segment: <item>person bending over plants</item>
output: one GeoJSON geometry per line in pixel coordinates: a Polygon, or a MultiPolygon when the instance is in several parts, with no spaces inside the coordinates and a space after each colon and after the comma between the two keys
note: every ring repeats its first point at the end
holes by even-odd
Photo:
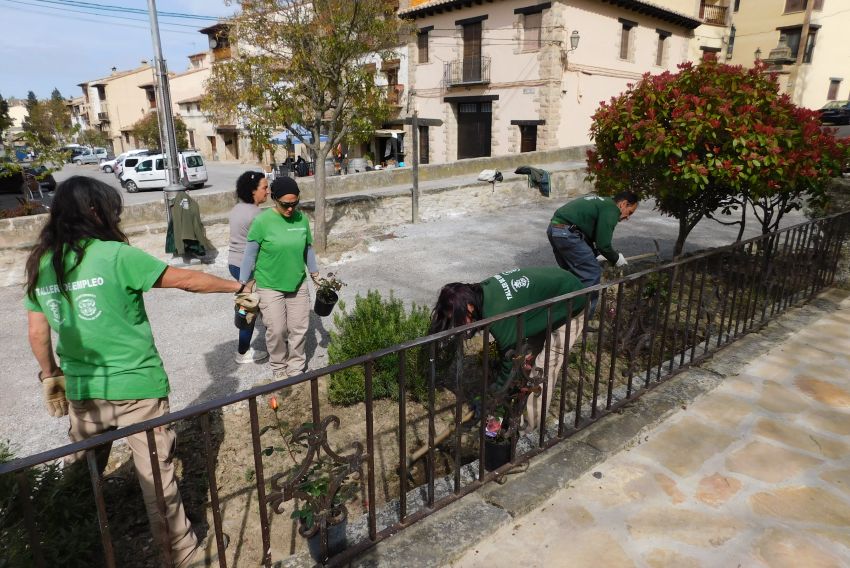
{"type": "MultiPolygon", "coordinates": [[[[585,287],[575,275],[558,267],[538,267],[511,270],[497,274],[479,283],[451,283],[443,286],[431,316],[430,333],[436,333],[491,317],[580,290],[585,287]]],[[[547,380],[550,403],[558,372],[565,359],[565,355],[583,328],[582,314],[586,300],[586,294],[551,306],[552,328],[549,343],[551,347],[547,380]],[[567,319],[571,319],[569,345],[566,346],[567,319]],[[566,312],[571,305],[571,314],[566,312]]],[[[500,369],[490,385],[491,395],[500,396],[517,385],[510,385],[514,349],[517,345],[517,320],[513,317],[498,321],[490,326],[490,332],[495,340],[500,356],[500,369]]],[[[528,350],[524,367],[544,368],[548,306],[528,311],[522,315],[523,340],[527,342],[528,350]]],[[[525,411],[526,429],[531,430],[540,427],[542,413],[549,409],[542,409],[542,391],[528,397],[525,411]]]]}

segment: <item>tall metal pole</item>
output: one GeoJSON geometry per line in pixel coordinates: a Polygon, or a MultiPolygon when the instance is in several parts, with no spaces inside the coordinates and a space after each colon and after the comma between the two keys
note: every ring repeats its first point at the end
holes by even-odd
{"type": "Polygon", "coordinates": [[[419,162],[420,158],[419,153],[419,130],[418,111],[414,111],[412,119],[412,136],[413,152],[412,175],[412,223],[417,223],[419,219],[419,162]]]}
{"type": "Polygon", "coordinates": [[[169,193],[184,190],[183,186],[179,183],[180,179],[177,143],[172,112],[172,107],[167,67],[162,55],[162,51],[155,0],[148,0],[148,4],[155,64],[154,70],[156,82],[156,95],[158,103],[160,127],[164,135],[164,144],[163,153],[166,157],[166,167],[169,183],[164,189],[165,202],[167,218],[170,222],[170,210],[168,204],[169,193]]]}

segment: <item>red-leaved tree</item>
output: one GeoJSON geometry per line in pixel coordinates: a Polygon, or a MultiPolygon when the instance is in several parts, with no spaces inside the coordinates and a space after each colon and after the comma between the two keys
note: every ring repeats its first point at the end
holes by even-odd
{"type": "Polygon", "coordinates": [[[775,76],[767,72],[760,61],[751,69],[720,64],[711,58],[696,65],[687,62],[679,66],[679,72],[648,75],[619,96],[602,103],[592,119],[591,134],[596,147],[587,154],[589,177],[600,194],[609,195],[628,189],[655,200],[656,209],[680,222],[674,253],[680,255],[688,235],[700,220],[741,210],[742,233],[748,203],[754,208],[763,232],[774,230],[785,213],[801,206],[805,199],[823,200],[827,182],[838,173],[847,150],[843,142],[836,140],[832,131],[821,130],[817,113],[794,106],[787,95],[780,94],[775,76]]]}

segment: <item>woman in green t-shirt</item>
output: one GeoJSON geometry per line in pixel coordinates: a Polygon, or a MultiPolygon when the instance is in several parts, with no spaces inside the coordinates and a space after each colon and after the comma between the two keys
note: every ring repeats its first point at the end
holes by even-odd
{"type": "MultiPolygon", "coordinates": [[[[169,382],[155,344],[142,295],[152,288],[176,288],[201,293],[242,291],[239,283],[200,272],[176,268],[130,245],[120,227],[121,197],[115,189],[95,179],[75,175],[57,186],[49,217],[26,263],[27,279],[24,304],[28,312],[28,335],[31,348],[40,369],[38,376],[50,415],[57,418],[69,414],[69,436],[75,443],[111,430],[163,416],[169,412],[169,382]],[[55,361],[51,331],[57,335],[56,349],[62,368],[55,361]]],[[[185,514],[175,478],[173,452],[176,440],[174,429],[168,424],[151,430],[157,448],[158,466],[165,507],[164,519],[159,509],[146,431],[127,436],[154,536],[167,534],[172,566],[187,567],[198,547],[197,539],[185,514]]],[[[96,447],[99,467],[105,468],[111,444],[96,447]]],[[[70,463],[83,459],[85,451],[67,457],[70,463]]]]}
{"type": "Polygon", "coordinates": [[[297,209],[300,193],[297,183],[290,177],[280,177],[271,184],[271,196],[275,205],[255,217],[249,229],[244,257],[239,273],[241,282],[247,282],[253,274],[256,282],[260,310],[266,329],[266,341],[270,363],[275,380],[297,375],[307,370],[305,350],[306,338],[309,325],[310,302],[307,290],[305,264],[314,282],[319,276],[313,245],[308,218],[297,209]]]}
{"type": "MultiPolygon", "coordinates": [[[[430,333],[437,333],[485,319],[581,290],[585,286],[575,275],[558,267],[538,267],[510,270],[497,274],[479,283],[451,283],[444,286],[432,311],[430,333]]],[[[526,360],[528,367],[543,369],[546,365],[546,331],[551,322],[551,332],[548,342],[550,352],[547,381],[548,403],[551,403],[553,390],[566,354],[583,329],[583,311],[587,296],[583,294],[547,307],[530,310],[522,314],[522,336],[519,343],[527,343],[530,353],[526,360]]],[[[493,379],[489,387],[496,393],[505,391],[515,385],[508,384],[513,364],[510,352],[518,343],[516,317],[510,317],[488,325],[491,336],[495,339],[501,356],[500,370],[493,379]]],[[[526,428],[535,429],[539,427],[542,415],[549,409],[542,409],[541,393],[529,396],[525,414],[526,428]]]]}

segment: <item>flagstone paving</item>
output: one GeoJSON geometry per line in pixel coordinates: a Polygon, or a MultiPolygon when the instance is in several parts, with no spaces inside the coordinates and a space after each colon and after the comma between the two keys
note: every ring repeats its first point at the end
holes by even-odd
{"type": "Polygon", "coordinates": [[[457,568],[517,566],[538,567],[769,567],[809,568],[850,567],[850,299],[843,299],[837,312],[824,315],[745,367],[741,373],[725,379],[722,384],[649,432],[641,444],[615,455],[552,496],[545,504],[493,532],[451,565],[457,568]]]}

